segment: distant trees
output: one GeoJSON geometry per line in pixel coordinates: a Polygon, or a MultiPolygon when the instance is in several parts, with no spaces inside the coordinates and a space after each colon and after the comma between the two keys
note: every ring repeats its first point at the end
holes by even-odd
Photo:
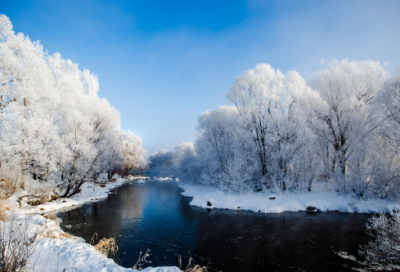
{"type": "Polygon", "coordinates": [[[32,179],[42,182],[55,182],[60,195],[66,197],[71,196],[78,192],[84,182],[94,180],[100,173],[118,171],[123,168],[130,172],[145,167],[145,152],[142,147],[141,140],[134,134],[121,131],[119,113],[104,99],[98,97],[99,86],[97,77],[86,70],[81,71],[77,65],[69,60],[62,59],[60,54],[48,55],[39,42],[33,42],[21,33],[15,35],[10,21],[6,16],[0,15],[0,156],[1,168],[14,173],[15,180],[22,184],[32,179]]]}
{"type": "Polygon", "coordinates": [[[339,193],[353,194],[358,197],[379,197],[383,198],[398,196],[399,190],[399,163],[398,159],[400,114],[400,76],[398,71],[390,78],[384,67],[377,62],[371,61],[356,62],[344,60],[339,62],[335,60],[324,69],[313,74],[307,82],[294,70],[285,75],[266,64],[260,64],[239,76],[226,96],[235,107],[223,107],[201,114],[199,118],[198,135],[194,152],[185,160],[184,171],[192,182],[218,187],[228,191],[258,190],[263,189],[278,191],[284,190],[297,191],[311,190],[313,180],[328,182],[339,193]]]}
{"type": "Polygon", "coordinates": [[[122,169],[126,172],[140,171],[144,171],[147,167],[147,160],[146,162],[147,155],[147,151],[142,148],[142,139],[134,133],[129,131],[130,132],[125,132],[121,134],[122,150],[123,161],[122,165],[122,169]]]}
{"type": "Polygon", "coordinates": [[[156,169],[160,172],[166,172],[177,171],[181,166],[182,160],[194,153],[194,147],[193,143],[189,142],[182,142],[179,146],[175,147],[174,151],[169,151],[162,149],[156,153],[149,156],[149,163],[150,163],[149,167],[156,169]]]}

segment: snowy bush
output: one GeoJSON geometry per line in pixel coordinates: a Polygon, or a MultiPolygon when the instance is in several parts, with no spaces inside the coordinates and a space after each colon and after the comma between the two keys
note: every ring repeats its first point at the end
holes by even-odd
{"type": "Polygon", "coordinates": [[[14,217],[11,217],[7,223],[6,221],[0,222],[0,270],[5,272],[12,271],[22,271],[27,264],[28,259],[34,252],[37,245],[37,237],[38,233],[30,230],[29,223],[27,218],[21,220],[14,217]]]}
{"type": "Polygon", "coordinates": [[[374,240],[370,241],[366,246],[362,247],[359,251],[360,255],[364,256],[367,263],[374,264],[380,263],[385,264],[400,264],[400,212],[394,212],[392,216],[384,214],[373,215],[369,220],[367,224],[367,230],[374,240]]]}
{"type": "Polygon", "coordinates": [[[50,199],[51,195],[54,194],[55,182],[53,181],[43,182],[37,181],[39,180],[34,180],[32,178],[25,180],[25,185],[24,187],[27,192],[28,195],[31,196],[40,197],[46,199],[50,199]]]}
{"type": "Polygon", "coordinates": [[[23,182],[21,173],[17,170],[11,165],[8,165],[3,163],[3,167],[0,167],[0,199],[6,199],[10,197],[18,188],[22,186],[23,188],[23,182]]]}

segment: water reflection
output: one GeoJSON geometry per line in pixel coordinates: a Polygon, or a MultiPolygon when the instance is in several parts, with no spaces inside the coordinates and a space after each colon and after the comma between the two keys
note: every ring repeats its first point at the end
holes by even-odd
{"type": "Polygon", "coordinates": [[[136,261],[140,251],[151,250],[152,266],[165,265],[178,265],[177,256],[181,255],[186,259],[190,256],[194,257],[197,263],[210,266],[209,271],[262,271],[266,270],[277,271],[345,271],[357,265],[351,261],[338,257],[334,252],[345,251],[356,256],[358,245],[367,242],[364,224],[368,220],[368,215],[336,213],[319,213],[315,214],[299,213],[265,214],[240,211],[216,210],[208,211],[204,209],[188,206],[189,199],[181,196],[176,182],[151,180],[142,185],[136,184],[126,185],[116,189],[116,194],[112,194],[104,201],[86,204],[75,210],[62,214],[63,221],[62,226],[72,225],[70,232],[89,241],[94,232],[98,232],[100,237],[115,237],[119,250],[115,259],[126,267],[131,267],[136,261]]]}

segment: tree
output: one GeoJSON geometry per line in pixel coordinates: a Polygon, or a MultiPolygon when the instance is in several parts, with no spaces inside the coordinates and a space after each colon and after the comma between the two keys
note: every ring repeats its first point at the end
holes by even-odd
{"type": "Polygon", "coordinates": [[[227,98],[235,105],[242,120],[242,126],[251,136],[257,151],[258,162],[261,169],[261,173],[260,179],[268,179],[269,175],[267,161],[267,129],[269,128],[268,113],[273,105],[273,99],[283,86],[284,76],[279,70],[275,71],[270,65],[264,64],[258,64],[255,69],[251,69],[244,72],[241,76],[237,78],[229,93],[227,94],[227,98]]]}
{"type": "Polygon", "coordinates": [[[0,96],[1,146],[0,150],[2,166],[16,169],[15,173],[19,172],[20,179],[24,179],[28,173],[32,174],[34,179],[47,180],[54,177],[58,158],[57,149],[60,142],[55,132],[55,128],[51,118],[55,111],[55,106],[60,98],[57,92],[51,91],[54,83],[47,61],[47,56],[39,42],[33,42],[22,34],[15,35],[12,29],[12,24],[6,16],[1,14],[0,19],[0,70],[1,92],[0,96]]]}
{"type": "Polygon", "coordinates": [[[321,153],[325,162],[326,174],[337,181],[337,190],[344,192],[352,191],[361,195],[367,187],[368,177],[356,170],[368,169],[366,162],[368,147],[374,131],[379,125],[379,117],[371,110],[377,96],[381,90],[387,74],[379,62],[369,61],[353,62],[346,60],[340,62],[334,61],[326,69],[314,73],[309,80],[309,85],[319,93],[324,102],[325,107],[316,111],[320,122],[313,125],[319,139],[321,153]],[[353,183],[356,176],[361,176],[363,180],[353,183]]]}
{"type": "Polygon", "coordinates": [[[198,138],[196,142],[196,156],[203,169],[201,176],[201,183],[221,188],[227,191],[233,191],[241,193],[246,185],[246,182],[254,181],[255,166],[256,162],[254,159],[254,149],[251,140],[241,127],[237,126],[238,119],[240,119],[237,108],[224,106],[212,111],[208,111],[200,115],[198,122],[198,138]]]}
{"type": "Polygon", "coordinates": [[[278,69],[277,71],[267,64],[258,64],[255,69],[248,70],[236,80],[227,96],[235,105],[240,116],[238,124],[245,132],[251,136],[256,150],[261,175],[258,180],[262,180],[268,189],[275,185],[284,190],[287,188],[286,182],[292,161],[305,145],[310,143],[313,133],[308,129],[307,124],[314,115],[310,108],[322,103],[318,94],[308,87],[304,79],[297,73],[293,71],[284,76],[278,69]]]}
{"type": "Polygon", "coordinates": [[[95,180],[103,171],[111,172],[120,170],[123,166],[130,171],[144,168],[146,164],[146,153],[142,147],[140,138],[132,133],[121,132],[119,113],[105,100],[98,96],[99,86],[97,77],[85,69],[80,71],[78,65],[69,60],[62,59],[59,53],[49,56],[43,49],[39,42],[33,42],[26,36],[21,33],[16,35],[12,30],[12,24],[6,16],[0,15],[0,166],[14,173],[15,182],[24,181],[27,185],[33,179],[41,182],[58,183],[57,190],[62,197],[69,197],[79,192],[83,182],[95,180]]]}
{"type": "Polygon", "coordinates": [[[142,144],[142,140],[140,137],[129,131],[130,132],[124,132],[121,134],[122,152],[123,160],[122,169],[127,172],[138,171],[142,171],[146,169],[147,165],[146,156],[147,158],[147,151],[143,149],[142,144]]]}

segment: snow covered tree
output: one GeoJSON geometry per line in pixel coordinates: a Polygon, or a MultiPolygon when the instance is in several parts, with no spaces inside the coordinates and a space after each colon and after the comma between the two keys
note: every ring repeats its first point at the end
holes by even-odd
{"type": "Polygon", "coordinates": [[[304,79],[296,72],[289,72],[286,77],[279,70],[275,70],[269,64],[258,64],[255,69],[250,69],[237,79],[227,96],[236,106],[241,121],[236,124],[251,137],[255,147],[261,174],[258,180],[262,180],[267,189],[277,185],[280,189],[286,190],[287,186],[288,173],[294,169],[291,162],[302,149],[306,145],[312,140],[313,135],[312,131],[308,129],[307,124],[314,115],[311,109],[322,102],[317,93],[308,87],[304,79]]]}
{"type": "Polygon", "coordinates": [[[146,160],[147,156],[147,152],[142,146],[142,140],[140,137],[129,131],[130,132],[123,132],[121,135],[122,151],[123,161],[122,168],[125,172],[140,171],[144,171],[147,167],[147,162],[146,160]]]}
{"type": "Polygon", "coordinates": [[[192,142],[182,142],[178,147],[177,145],[173,151],[169,151],[162,149],[157,152],[149,157],[150,165],[151,169],[159,174],[164,174],[168,175],[174,172],[181,171],[185,172],[185,175],[192,175],[191,170],[187,168],[190,164],[195,155],[194,146],[192,142]]]}
{"type": "Polygon", "coordinates": [[[31,173],[35,179],[48,180],[55,172],[58,158],[57,149],[60,142],[56,134],[54,125],[50,117],[55,114],[55,106],[60,100],[58,93],[53,91],[54,82],[46,60],[47,56],[39,42],[33,42],[22,34],[15,35],[10,21],[6,16],[0,15],[0,79],[1,83],[0,104],[1,110],[0,114],[1,132],[1,162],[3,167],[14,168],[19,168],[20,178],[24,177],[27,173],[31,173]]]}
{"type": "MultiPolygon", "coordinates": [[[[283,86],[284,76],[280,71],[275,71],[270,65],[262,64],[258,64],[255,69],[248,70],[241,76],[236,79],[235,83],[226,97],[235,105],[242,120],[242,127],[251,135],[257,151],[258,162],[260,167],[261,173],[259,180],[267,178],[269,176],[267,160],[268,160],[267,131],[269,127],[268,116],[268,112],[273,105],[271,100],[280,90],[283,86]]],[[[258,184],[260,189],[261,184],[258,184]]]]}
{"type": "Polygon", "coordinates": [[[223,106],[213,111],[208,111],[200,115],[198,127],[198,138],[196,142],[196,148],[197,158],[202,166],[203,171],[200,177],[201,183],[212,186],[221,188],[227,191],[233,191],[241,193],[246,185],[245,184],[255,180],[254,174],[258,168],[253,167],[256,165],[254,148],[248,135],[243,133],[243,129],[236,124],[240,117],[236,108],[232,107],[223,106]]]}
{"type": "Polygon", "coordinates": [[[325,166],[326,174],[337,182],[337,190],[341,192],[352,192],[361,196],[368,186],[369,180],[368,170],[372,168],[366,164],[368,160],[368,151],[374,131],[380,124],[378,116],[372,110],[373,106],[386,78],[386,72],[379,62],[369,61],[363,61],[359,62],[344,60],[339,62],[335,61],[330,64],[327,69],[314,73],[308,82],[311,87],[319,93],[324,102],[324,108],[316,110],[320,123],[313,123],[314,130],[319,137],[320,149],[325,166]]]}
{"type": "Polygon", "coordinates": [[[373,188],[375,195],[383,198],[390,197],[394,198],[398,196],[400,192],[400,155],[399,157],[400,144],[400,66],[398,66],[396,72],[390,77],[386,81],[381,94],[374,110],[382,115],[381,118],[382,122],[376,135],[376,146],[374,146],[375,155],[374,184],[373,188]]]}
{"type": "Polygon", "coordinates": [[[174,155],[173,151],[167,151],[166,149],[162,149],[157,152],[156,153],[149,156],[150,166],[150,167],[154,169],[155,168],[158,170],[168,170],[172,169],[173,165],[174,155]]]}
{"type": "Polygon", "coordinates": [[[95,180],[100,173],[117,171],[124,167],[131,171],[143,168],[146,164],[146,154],[141,145],[141,139],[132,133],[121,132],[119,113],[104,99],[98,97],[99,86],[97,77],[86,70],[80,70],[78,65],[69,60],[62,59],[59,53],[49,56],[43,49],[39,42],[33,42],[26,36],[21,33],[15,35],[10,21],[5,15],[0,15],[0,160],[2,172],[6,169],[14,175],[15,182],[31,187],[28,183],[34,180],[48,183],[45,188],[51,188],[50,183],[57,183],[57,191],[61,196],[68,197],[78,193],[84,182],[95,180]]]}

